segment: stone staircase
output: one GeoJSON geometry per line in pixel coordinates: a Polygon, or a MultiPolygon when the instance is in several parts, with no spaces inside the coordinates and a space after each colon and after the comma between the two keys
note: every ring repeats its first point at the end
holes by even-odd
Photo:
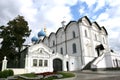
{"type": "Polygon", "coordinates": [[[86,64],[82,70],[93,70],[91,66],[91,65],[96,64],[96,66],[98,62],[102,59],[103,59],[104,55],[103,52],[100,56],[96,57],[91,61],[87,64],[86,64]]]}
{"type": "Polygon", "coordinates": [[[86,64],[82,70],[91,70],[91,64],[99,57],[95,57],[94,59],[87,64],[86,64]]]}

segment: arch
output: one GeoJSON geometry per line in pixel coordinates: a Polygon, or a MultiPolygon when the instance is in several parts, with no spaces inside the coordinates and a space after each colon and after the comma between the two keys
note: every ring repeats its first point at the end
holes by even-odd
{"type": "Polygon", "coordinates": [[[102,30],[106,33],[107,36],[108,34],[108,33],[104,26],[102,26],[101,29],[102,30]]]}
{"type": "Polygon", "coordinates": [[[74,53],[78,52],[76,50],[76,44],[74,42],[72,46],[73,50],[73,54],[74,53]]]}
{"type": "Polygon", "coordinates": [[[88,37],[88,34],[86,28],[84,32],[85,33],[85,37],[88,37]]]}
{"type": "Polygon", "coordinates": [[[64,70],[62,68],[63,64],[62,66],[63,63],[61,59],[57,58],[53,60],[53,71],[55,72],[64,70]]]}
{"type": "Polygon", "coordinates": [[[77,37],[76,36],[75,31],[72,31],[73,38],[77,37]]]}
{"type": "Polygon", "coordinates": [[[97,51],[97,55],[100,56],[100,51],[103,50],[104,50],[104,48],[103,44],[100,44],[96,46],[95,50],[97,51]]]}
{"type": "Polygon", "coordinates": [[[91,21],[87,18],[89,17],[85,16],[81,18],[77,21],[80,22],[84,22],[85,20],[85,23],[89,26],[91,26],[91,21]]]}
{"type": "Polygon", "coordinates": [[[61,46],[60,51],[60,53],[63,54],[63,48],[61,46]]]}

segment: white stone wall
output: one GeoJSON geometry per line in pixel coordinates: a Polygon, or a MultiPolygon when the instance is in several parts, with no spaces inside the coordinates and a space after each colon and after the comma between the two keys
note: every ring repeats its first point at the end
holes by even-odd
{"type": "Polygon", "coordinates": [[[57,45],[58,45],[65,42],[65,35],[64,28],[62,27],[57,31],[56,35],[57,45]]]}
{"type": "Polygon", "coordinates": [[[67,27],[66,31],[66,35],[67,43],[66,41],[67,45],[67,51],[68,55],[75,56],[80,56],[81,55],[80,46],[80,42],[79,38],[80,40],[79,36],[79,32],[78,25],[76,23],[72,23],[67,27]],[[73,53],[73,50],[72,45],[75,43],[76,44],[76,48],[77,52],[75,53],[73,53]],[[73,38],[73,30],[75,33],[75,38],[73,38]]]}
{"type": "Polygon", "coordinates": [[[43,43],[47,46],[49,46],[49,42],[47,41],[49,41],[48,38],[49,37],[45,37],[43,41],[43,43]]]}
{"type": "Polygon", "coordinates": [[[63,55],[66,55],[66,47],[65,43],[65,42],[58,45],[57,46],[57,51],[60,55],[61,53],[61,47],[63,50],[63,55]]]}
{"type": "Polygon", "coordinates": [[[55,54],[56,52],[56,37],[55,33],[52,33],[49,38],[49,46],[54,52],[55,54]],[[53,46],[53,40],[55,44],[53,46]]]}

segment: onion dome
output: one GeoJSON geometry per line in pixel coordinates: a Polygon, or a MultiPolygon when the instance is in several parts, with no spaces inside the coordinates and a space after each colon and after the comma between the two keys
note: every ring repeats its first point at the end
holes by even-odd
{"type": "Polygon", "coordinates": [[[47,35],[45,33],[42,29],[39,33],[38,31],[38,37],[45,36],[47,35]]]}
{"type": "Polygon", "coordinates": [[[31,41],[33,42],[37,42],[38,40],[38,38],[34,36],[35,37],[32,37],[31,41]]]}

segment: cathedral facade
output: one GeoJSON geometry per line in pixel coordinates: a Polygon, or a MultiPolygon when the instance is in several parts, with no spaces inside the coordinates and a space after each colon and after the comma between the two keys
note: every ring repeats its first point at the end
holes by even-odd
{"type": "Polygon", "coordinates": [[[76,21],[71,21],[66,25],[65,26],[63,21],[62,26],[54,34],[53,32],[48,36],[45,35],[46,30],[42,30],[39,32],[38,33],[38,39],[37,37],[33,37],[32,39],[32,43],[33,44],[29,45],[28,50],[26,54],[25,61],[25,68],[27,72],[43,72],[62,71],[71,71],[89,69],[104,69],[115,68],[120,66],[120,60],[119,55],[112,52],[110,50],[108,42],[108,34],[105,28],[106,27],[100,27],[97,22],[92,22],[88,19],[89,18],[85,16],[76,21]]]}

